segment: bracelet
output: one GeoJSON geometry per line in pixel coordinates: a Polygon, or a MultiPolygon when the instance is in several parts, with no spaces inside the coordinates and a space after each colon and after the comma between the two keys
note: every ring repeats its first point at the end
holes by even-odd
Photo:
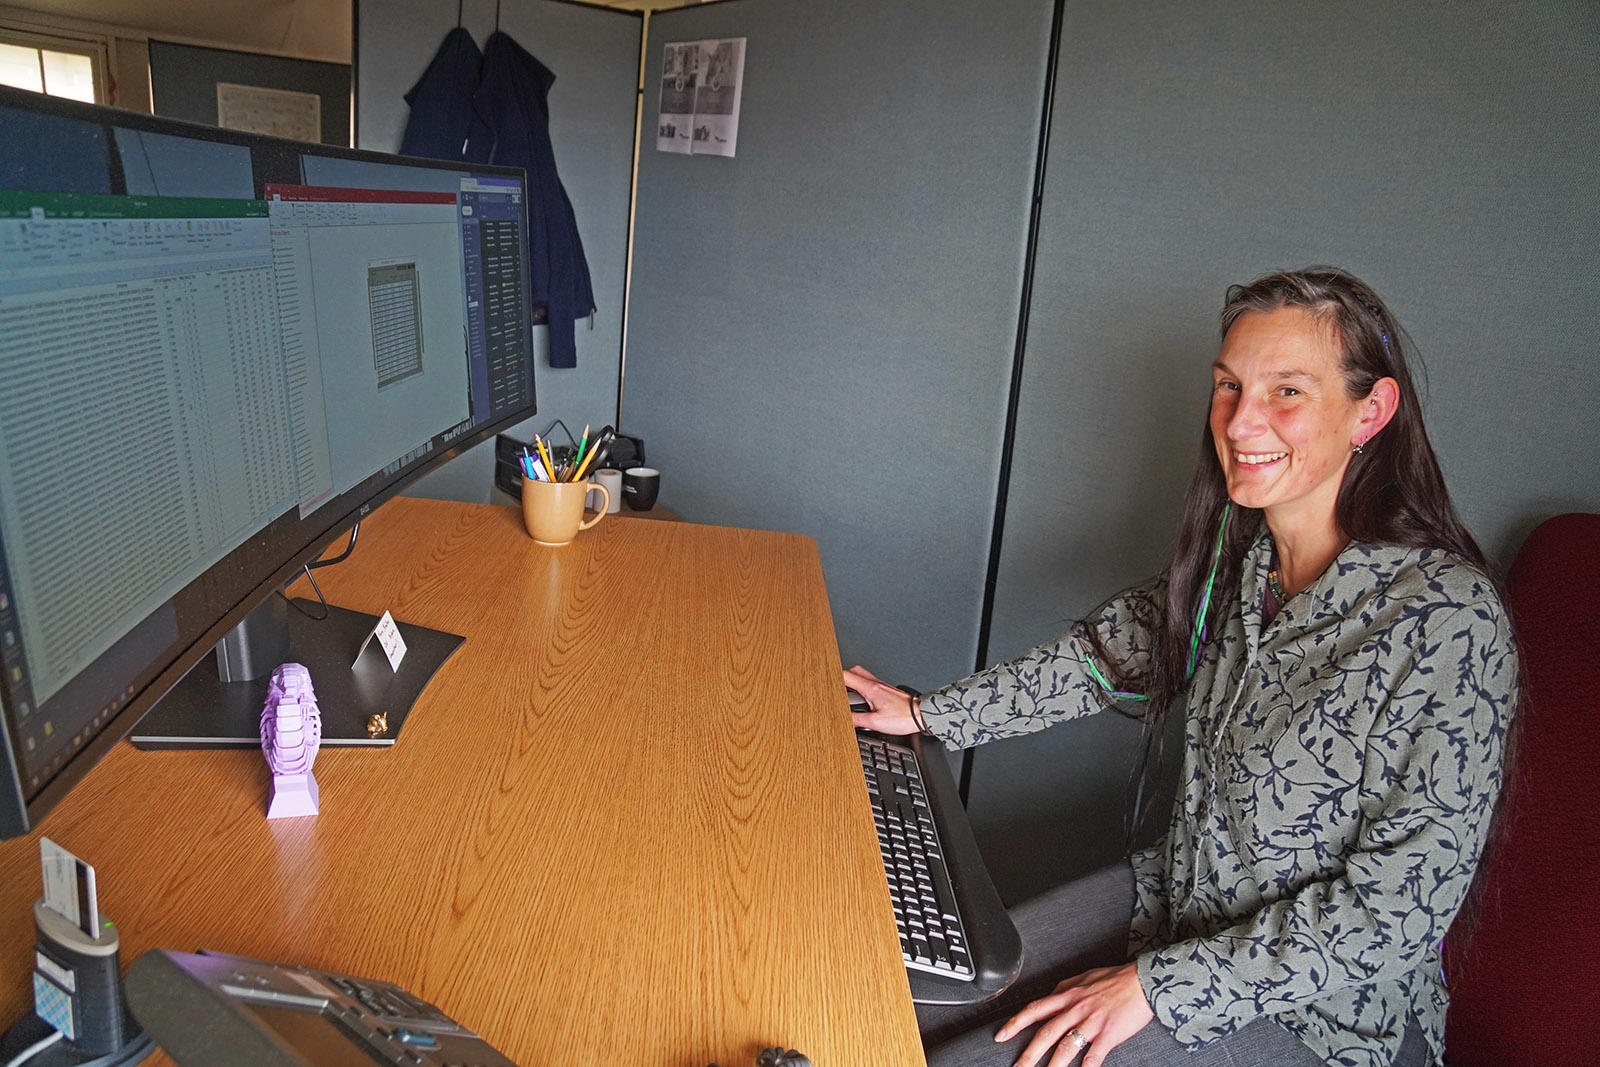
{"type": "Polygon", "coordinates": [[[912,695],[909,699],[912,718],[917,726],[919,732],[926,735],[931,733],[922,717],[920,709],[918,696],[912,695]]]}

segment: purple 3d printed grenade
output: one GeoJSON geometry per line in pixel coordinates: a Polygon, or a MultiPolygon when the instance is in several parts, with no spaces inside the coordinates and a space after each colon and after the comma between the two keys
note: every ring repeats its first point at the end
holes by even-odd
{"type": "Polygon", "coordinates": [[[260,719],[260,735],[263,752],[273,776],[273,794],[267,814],[268,819],[318,814],[318,787],[310,771],[321,740],[321,721],[308,669],[297,663],[286,663],[277,668],[271,677],[267,699],[260,719]]]}

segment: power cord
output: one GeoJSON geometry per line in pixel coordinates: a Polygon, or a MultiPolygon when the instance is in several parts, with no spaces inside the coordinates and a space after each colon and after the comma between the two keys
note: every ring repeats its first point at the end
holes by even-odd
{"type": "Polygon", "coordinates": [[[551,439],[552,432],[558,425],[568,439],[569,445],[576,449],[578,442],[574,435],[562,420],[558,418],[551,423],[544,432],[542,436],[547,441],[551,439]]]}
{"type": "Polygon", "coordinates": [[[63,1032],[56,1030],[24,1049],[16,1056],[6,1063],[3,1067],[19,1067],[40,1053],[64,1039],[63,1032]]]}
{"type": "Polygon", "coordinates": [[[311,572],[315,569],[319,569],[337,564],[349,558],[355,548],[359,532],[360,523],[358,522],[351,528],[349,540],[343,551],[334,557],[309,563],[303,567],[304,574],[316,593],[321,606],[321,614],[313,614],[279,589],[277,593],[285,602],[305,616],[315,621],[323,621],[329,617],[329,606],[323,593],[311,572]]]}
{"type": "Polygon", "coordinates": [[[324,595],[311,572],[308,565],[304,570],[304,574],[317,594],[321,609],[321,614],[314,614],[298,603],[296,599],[290,598],[281,589],[276,592],[288,605],[305,616],[315,621],[323,621],[329,617],[329,606],[324,595]]]}

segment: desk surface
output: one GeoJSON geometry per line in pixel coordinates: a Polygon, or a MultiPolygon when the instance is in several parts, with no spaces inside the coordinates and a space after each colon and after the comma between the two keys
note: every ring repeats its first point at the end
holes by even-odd
{"type": "Polygon", "coordinates": [[[313,819],[264,820],[269,777],[258,752],[141,752],[120,744],[33,834],[0,845],[0,1015],[9,1020],[30,1006],[31,902],[39,893],[36,838],[43,832],[97,867],[101,910],[122,929],[124,966],[145,947],[211,948],[393,980],[435,1002],[520,1062],[746,1067],[764,1045],[796,1047],[825,1067],[923,1062],[875,837],[838,675],[838,656],[815,543],[799,536],[612,517],[560,549],[533,544],[513,509],[397,498],[366,521],[355,556],[318,576],[332,603],[464,634],[468,640],[431,683],[392,750],[323,750],[316,763],[323,812],[313,819]]]}

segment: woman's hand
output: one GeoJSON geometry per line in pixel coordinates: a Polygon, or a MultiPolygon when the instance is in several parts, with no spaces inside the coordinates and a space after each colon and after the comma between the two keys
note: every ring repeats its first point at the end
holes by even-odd
{"type": "Polygon", "coordinates": [[[1053,1046],[1056,1050],[1047,1067],[1065,1067],[1076,1058],[1082,1046],[1066,1036],[1073,1030],[1087,1043],[1082,1067],[1099,1067],[1109,1052],[1151,1022],[1155,1018],[1139,983],[1136,963],[1130,963],[1117,967],[1092,970],[1061,982],[1051,995],[1032,1002],[1000,1028],[995,1040],[1006,1042],[1033,1023],[1044,1021],[1016,1061],[1017,1067],[1034,1067],[1053,1046]]]}
{"type": "Polygon", "coordinates": [[[872,711],[852,714],[854,726],[889,735],[907,735],[920,732],[920,728],[912,710],[912,698],[900,689],[883,682],[860,665],[843,670],[844,685],[858,692],[867,702],[872,711]]]}

